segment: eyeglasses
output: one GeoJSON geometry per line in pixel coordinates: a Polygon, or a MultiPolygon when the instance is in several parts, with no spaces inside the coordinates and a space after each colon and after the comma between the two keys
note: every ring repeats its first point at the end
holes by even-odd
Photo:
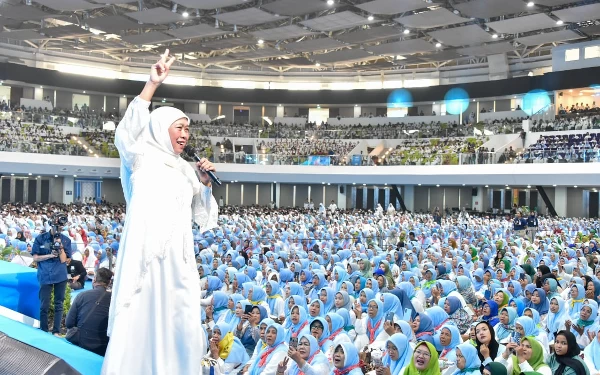
{"type": "Polygon", "coordinates": [[[415,351],[414,353],[415,357],[431,358],[431,354],[427,352],[419,351],[415,351]]]}
{"type": "Polygon", "coordinates": [[[324,331],[324,327],[320,325],[313,325],[311,328],[311,330],[313,330],[317,329],[322,331],[323,329],[324,331]]]}

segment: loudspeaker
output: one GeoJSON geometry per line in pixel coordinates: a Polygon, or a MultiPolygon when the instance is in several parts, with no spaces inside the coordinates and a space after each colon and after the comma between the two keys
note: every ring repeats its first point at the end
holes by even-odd
{"type": "Polygon", "coordinates": [[[23,375],[80,375],[82,374],[73,368],[63,360],[51,354],[16,340],[0,332],[0,374],[23,375]]]}
{"type": "Polygon", "coordinates": [[[344,194],[345,188],[344,190],[344,185],[340,185],[339,192],[340,190],[340,194],[344,194]]]}
{"type": "Polygon", "coordinates": [[[477,196],[478,194],[478,189],[479,188],[475,187],[473,188],[472,189],[472,196],[477,196]]]}

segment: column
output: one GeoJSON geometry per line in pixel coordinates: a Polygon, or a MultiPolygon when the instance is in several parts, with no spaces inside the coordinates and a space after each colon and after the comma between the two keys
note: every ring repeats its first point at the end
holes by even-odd
{"type": "Polygon", "coordinates": [[[43,100],[43,88],[37,87],[35,87],[34,90],[34,99],[37,100],[43,100]]]}
{"type": "MultiPolygon", "coordinates": [[[[472,206],[473,210],[478,211],[483,211],[483,191],[484,187],[482,186],[478,186],[473,188],[477,188],[477,194],[474,196],[472,196],[472,206]]],[[[463,206],[459,207],[462,208],[462,207],[463,206]]]]}
{"type": "Polygon", "coordinates": [[[74,200],[73,196],[73,192],[75,184],[75,181],[73,177],[69,177],[65,176],[63,179],[63,202],[61,203],[67,204],[71,204],[74,200]]]}
{"type": "Polygon", "coordinates": [[[379,189],[378,187],[374,187],[374,208],[376,208],[378,203],[379,203],[379,189]]]}
{"type": "Polygon", "coordinates": [[[567,188],[564,186],[557,186],[555,189],[554,207],[556,211],[558,216],[562,217],[566,217],[567,211],[567,188]]]}
{"type": "Polygon", "coordinates": [[[119,99],[119,111],[121,114],[125,113],[125,112],[127,108],[127,103],[128,101],[126,96],[120,96],[119,99]]]}
{"type": "Polygon", "coordinates": [[[10,192],[9,201],[14,203],[15,199],[16,181],[15,177],[11,177],[10,184],[10,192]]]}
{"type": "Polygon", "coordinates": [[[355,209],[356,207],[356,188],[354,185],[351,189],[351,197],[352,207],[350,208],[355,209]]]}
{"type": "Polygon", "coordinates": [[[368,190],[366,186],[364,187],[363,188],[363,209],[366,209],[367,207],[368,201],[367,196],[368,190]]]}
{"type": "Polygon", "coordinates": [[[23,184],[23,203],[27,203],[28,201],[28,187],[30,179],[24,179],[23,184]]]}
{"type": "Polygon", "coordinates": [[[346,209],[346,198],[347,194],[346,187],[345,185],[337,185],[338,192],[337,197],[337,205],[338,209],[346,209]]]}
{"type": "Polygon", "coordinates": [[[259,203],[259,184],[256,184],[255,202],[256,205],[260,204],[259,203]]]}
{"type": "Polygon", "coordinates": [[[389,188],[385,188],[384,191],[384,211],[385,209],[387,213],[387,208],[390,202],[390,190],[389,188]]]}
{"type": "Polygon", "coordinates": [[[527,189],[525,190],[526,194],[526,198],[525,202],[527,206],[531,210],[532,208],[530,202],[530,189],[527,189]]]}
{"type": "Polygon", "coordinates": [[[201,102],[199,106],[199,114],[207,114],[207,106],[205,102],[201,102]]]}
{"type": "Polygon", "coordinates": [[[293,194],[292,207],[296,207],[296,185],[294,185],[293,188],[293,194]]]}
{"type": "Polygon", "coordinates": [[[284,117],[284,112],[285,114],[284,107],[282,105],[278,105],[276,109],[276,117],[284,117]]]}
{"type": "MultiPolygon", "coordinates": [[[[501,195],[500,209],[502,213],[504,212],[505,204],[505,189],[502,189],[501,191],[500,189],[501,195]]],[[[510,210],[510,207],[509,208],[510,210]]]]}
{"type": "Polygon", "coordinates": [[[359,106],[355,106],[354,109],[354,118],[359,118],[361,115],[361,107],[359,106]]]}
{"type": "Polygon", "coordinates": [[[309,184],[308,189],[308,197],[306,197],[310,200],[311,199],[311,195],[312,191],[311,192],[311,187],[309,184]]]}
{"type": "Polygon", "coordinates": [[[240,206],[243,206],[244,202],[244,186],[245,185],[241,184],[241,190],[240,188],[241,193],[240,206]]]}
{"type": "Polygon", "coordinates": [[[36,185],[36,193],[35,202],[39,203],[40,202],[41,202],[42,183],[42,179],[40,179],[36,185]]]}
{"type": "MultiPolygon", "coordinates": [[[[414,185],[404,185],[402,195],[406,208],[409,211],[414,212],[414,185]]],[[[389,193],[388,191],[388,195],[389,197],[389,193]]]]}
{"type": "Polygon", "coordinates": [[[280,183],[276,183],[274,187],[275,189],[275,193],[276,199],[274,203],[275,203],[276,207],[280,207],[280,183]]]}
{"type": "Polygon", "coordinates": [[[328,205],[326,201],[326,187],[324,184],[323,186],[322,198],[323,206],[325,206],[327,209],[328,205]]]}
{"type": "Polygon", "coordinates": [[[102,183],[101,181],[97,181],[95,184],[95,199],[97,203],[101,201],[102,199],[102,183]]]}
{"type": "Polygon", "coordinates": [[[229,184],[226,184],[225,201],[225,205],[229,205],[228,199],[229,189],[229,184]]]}

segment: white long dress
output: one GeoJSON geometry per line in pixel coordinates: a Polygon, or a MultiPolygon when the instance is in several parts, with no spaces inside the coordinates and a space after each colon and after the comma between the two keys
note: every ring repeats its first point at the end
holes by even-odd
{"type": "Polygon", "coordinates": [[[210,189],[199,182],[192,167],[182,159],[164,152],[165,140],[156,140],[156,132],[168,138],[168,126],[178,119],[163,119],[164,124],[148,126],[154,119],[148,112],[149,103],[138,97],[130,105],[116,132],[115,143],[121,155],[121,178],[127,204],[127,214],[117,264],[109,316],[108,332],[110,339],[101,374],[149,375],[154,374],[201,374],[200,358],[206,353],[207,343],[205,334],[201,327],[200,290],[193,248],[192,219],[204,230],[217,226],[218,207],[210,189]]]}

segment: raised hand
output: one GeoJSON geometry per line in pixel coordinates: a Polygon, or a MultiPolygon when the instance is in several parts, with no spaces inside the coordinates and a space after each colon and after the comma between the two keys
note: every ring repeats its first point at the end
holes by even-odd
{"type": "Polygon", "coordinates": [[[166,49],[165,52],[157,62],[151,68],[150,78],[150,82],[151,82],[157,85],[161,84],[167,77],[169,73],[171,66],[175,60],[174,56],[169,57],[169,49],[166,49]]]}
{"type": "Polygon", "coordinates": [[[278,365],[277,369],[277,373],[284,373],[287,368],[288,363],[289,361],[289,357],[285,357],[278,365]]]}

